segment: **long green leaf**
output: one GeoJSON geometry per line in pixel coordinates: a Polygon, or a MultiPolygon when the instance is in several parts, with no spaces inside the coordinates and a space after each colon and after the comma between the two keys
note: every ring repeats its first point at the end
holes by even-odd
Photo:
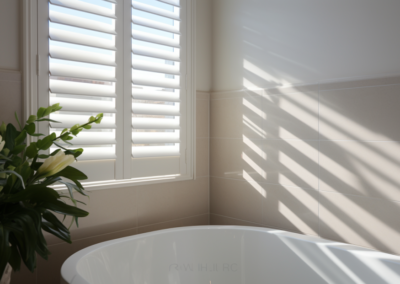
{"type": "Polygon", "coordinates": [[[36,253],[37,237],[37,233],[36,226],[34,220],[30,216],[23,212],[19,212],[12,215],[13,222],[17,224],[21,228],[24,233],[23,236],[23,240],[26,250],[26,257],[22,258],[23,262],[32,273],[36,267],[36,253]]]}
{"type": "Polygon", "coordinates": [[[13,244],[10,239],[10,243],[12,243],[11,250],[11,254],[9,259],[9,263],[12,267],[14,271],[18,271],[20,270],[21,262],[21,257],[16,244],[13,244]]]}
{"type": "Polygon", "coordinates": [[[73,198],[73,190],[75,190],[79,193],[84,196],[88,196],[83,190],[76,185],[62,180],[59,180],[61,181],[57,181],[67,186],[68,189],[70,194],[71,198],[73,198]]]}
{"type": "Polygon", "coordinates": [[[88,212],[78,208],[66,204],[60,201],[57,201],[53,202],[43,202],[40,206],[56,213],[72,216],[79,217],[85,217],[89,214],[88,212]]]}
{"type": "Polygon", "coordinates": [[[3,138],[6,142],[5,147],[9,149],[11,151],[14,149],[15,145],[15,140],[19,134],[19,133],[14,126],[10,123],[9,123],[6,130],[5,137],[3,138]]]}
{"type": "Polygon", "coordinates": [[[56,174],[57,176],[61,176],[71,180],[86,180],[88,177],[82,172],[77,169],[70,166],[69,166],[64,169],[56,174]]]}
{"type": "Polygon", "coordinates": [[[0,154],[0,158],[8,161],[12,161],[12,159],[8,158],[9,157],[2,155],[4,154],[0,154]]]}
{"type": "Polygon", "coordinates": [[[9,245],[9,232],[0,222],[0,279],[1,279],[9,260],[11,252],[9,245]]]}
{"type": "Polygon", "coordinates": [[[54,189],[46,187],[47,186],[40,184],[36,184],[38,185],[33,185],[28,187],[27,189],[15,194],[5,195],[4,199],[5,199],[6,202],[13,203],[22,201],[29,200],[32,202],[49,202],[56,201],[60,197],[58,193],[54,189]]]}
{"type": "Polygon", "coordinates": [[[55,228],[54,225],[49,222],[45,221],[43,221],[42,224],[42,229],[47,232],[68,243],[72,243],[69,233],[67,234],[60,231],[55,228]]]}
{"type": "Polygon", "coordinates": [[[58,230],[65,233],[69,233],[68,229],[65,226],[55,215],[50,212],[50,211],[47,210],[43,213],[42,218],[54,225],[57,230],[58,230]]]}
{"type": "Polygon", "coordinates": [[[22,127],[17,114],[15,111],[15,117],[21,131],[22,131],[22,127]]]}
{"type": "Polygon", "coordinates": [[[8,173],[13,174],[19,178],[21,180],[23,188],[25,188],[24,181],[21,175],[20,175],[14,171],[10,170],[0,170],[1,173],[8,173]]]}

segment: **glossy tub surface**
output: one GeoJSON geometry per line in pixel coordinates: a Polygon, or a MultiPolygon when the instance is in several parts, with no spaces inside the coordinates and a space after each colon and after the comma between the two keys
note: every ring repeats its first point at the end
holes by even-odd
{"type": "Polygon", "coordinates": [[[242,284],[259,284],[302,283],[306,284],[335,283],[341,284],[362,283],[374,284],[393,283],[400,283],[400,257],[355,246],[273,229],[238,226],[196,226],[162,230],[109,241],[86,248],[72,255],[62,266],[62,283],[75,284],[242,284]]]}

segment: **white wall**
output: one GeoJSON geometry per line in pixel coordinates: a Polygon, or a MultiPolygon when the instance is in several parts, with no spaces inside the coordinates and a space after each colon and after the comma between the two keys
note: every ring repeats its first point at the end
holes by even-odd
{"type": "Polygon", "coordinates": [[[21,25],[20,16],[20,0],[0,0],[0,65],[0,69],[9,70],[20,70],[20,23],[21,25]]]}
{"type": "Polygon", "coordinates": [[[389,73],[400,73],[400,67],[400,1],[391,0],[248,0],[213,0],[213,90],[230,90],[253,86],[265,87],[297,83],[306,83],[352,77],[371,77],[389,73]]]}

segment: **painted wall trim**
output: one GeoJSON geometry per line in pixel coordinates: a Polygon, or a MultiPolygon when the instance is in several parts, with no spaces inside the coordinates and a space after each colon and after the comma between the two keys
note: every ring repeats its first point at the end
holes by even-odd
{"type": "Polygon", "coordinates": [[[400,73],[391,73],[389,74],[383,74],[375,76],[359,77],[347,77],[343,78],[326,80],[322,81],[306,83],[296,84],[285,85],[277,86],[253,88],[246,88],[227,90],[213,90],[209,91],[210,94],[215,96],[235,93],[239,93],[249,91],[262,91],[279,90],[292,88],[307,87],[316,86],[335,83],[342,83],[351,82],[364,81],[378,79],[394,79],[400,77],[400,73]]]}

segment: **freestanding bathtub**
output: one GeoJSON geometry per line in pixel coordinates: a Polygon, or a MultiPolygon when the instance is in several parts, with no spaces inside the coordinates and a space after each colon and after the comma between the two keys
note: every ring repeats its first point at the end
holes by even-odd
{"type": "Polygon", "coordinates": [[[332,283],[344,284],[359,283],[381,284],[386,283],[400,284],[400,257],[355,246],[273,229],[236,226],[197,226],[162,230],[109,241],[86,248],[72,255],[62,266],[62,283],[77,284],[242,284],[279,284],[284,283],[309,284],[332,283]]]}

